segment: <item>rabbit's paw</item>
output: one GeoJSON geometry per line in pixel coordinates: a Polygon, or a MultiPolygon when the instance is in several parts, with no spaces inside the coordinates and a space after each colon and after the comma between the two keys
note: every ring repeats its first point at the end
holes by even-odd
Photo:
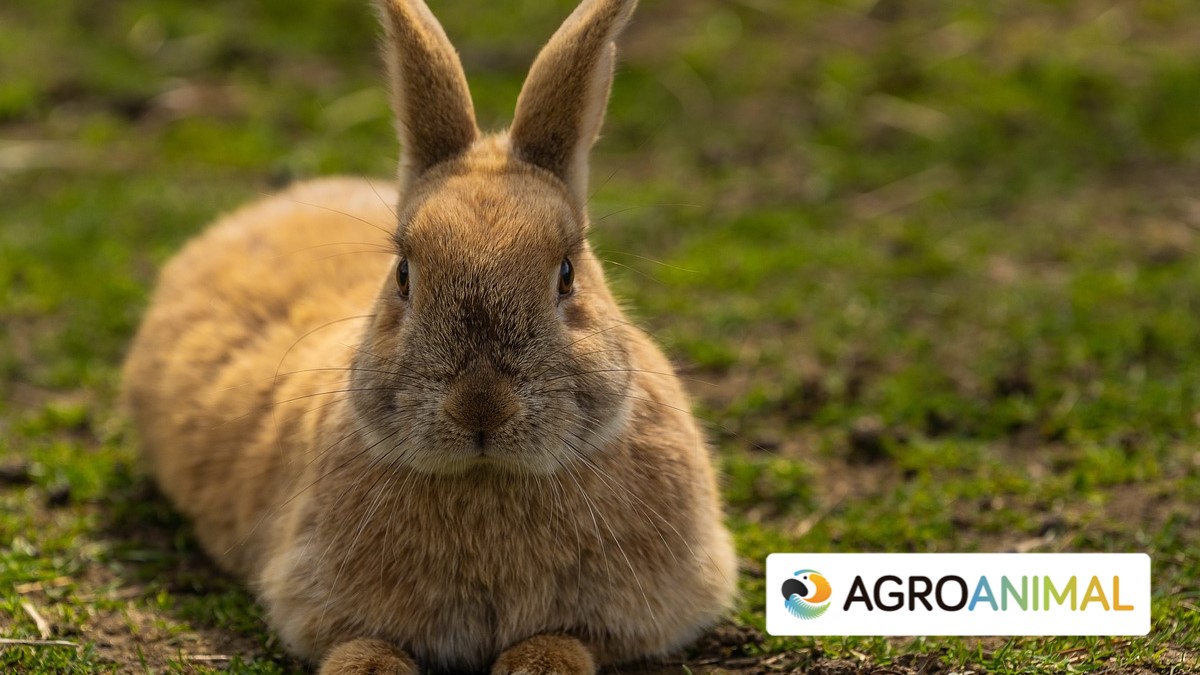
{"type": "Polygon", "coordinates": [[[403,651],[397,647],[384,641],[372,639],[356,639],[339,644],[327,654],[320,667],[319,675],[417,675],[420,671],[414,661],[403,651]]]}
{"type": "Polygon", "coordinates": [[[596,668],[592,655],[584,645],[574,638],[554,635],[538,635],[517,644],[503,652],[493,667],[491,675],[594,675],[596,668]]]}

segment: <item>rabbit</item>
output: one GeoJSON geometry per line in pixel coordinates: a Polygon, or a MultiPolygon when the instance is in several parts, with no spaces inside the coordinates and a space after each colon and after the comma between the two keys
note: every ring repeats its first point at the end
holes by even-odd
{"type": "Polygon", "coordinates": [[[461,671],[505,673],[594,673],[600,666],[663,656],[694,640],[731,610],[738,571],[710,452],[671,364],[647,334],[626,320],[586,239],[588,154],[600,131],[613,75],[616,38],[634,10],[635,0],[583,0],[540,52],[520,93],[510,130],[490,135],[479,132],[460,60],[423,0],[376,0],[402,157],[394,188],[361,178],[330,178],[301,183],[226,215],[168,262],[125,361],[122,394],[148,467],[163,494],[190,520],[207,555],[253,590],[286,650],[330,673],[461,671]]]}

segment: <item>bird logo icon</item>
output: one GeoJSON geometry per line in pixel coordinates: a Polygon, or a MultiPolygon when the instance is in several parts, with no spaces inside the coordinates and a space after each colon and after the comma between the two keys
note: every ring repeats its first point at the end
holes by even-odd
{"type": "Polygon", "coordinates": [[[782,594],[785,600],[785,605],[790,614],[800,619],[809,620],[819,617],[829,608],[832,589],[827,579],[819,572],[809,569],[796,571],[793,576],[785,581],[782,586],[782,594]]]}

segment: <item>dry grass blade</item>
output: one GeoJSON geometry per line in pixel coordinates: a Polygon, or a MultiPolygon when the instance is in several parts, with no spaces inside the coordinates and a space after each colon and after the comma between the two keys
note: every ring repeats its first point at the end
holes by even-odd
{"type": "Polygon", "coordinates": [[[872,191],[858,195],[851,200],[851,208],[856,216],[865,220],[870,220],[918,203],[938,192],[946,189],[953,184],[954,175],[950,168],[944,165],[938,165],[915,174],[890,183],[872,191]]]}
{"type": "Polygon", "coordinates": [[[52,630],[48,621],[41,615],[33,604],[26,601],[21,601],[21,607],[34,622],[42,639],[47,639],[52,635],[52,630]]]}
{"type": "Polygon", "coordinates": [[[74,583],[74,580],[68,577],[62,576],[46,581],[32,582],[15,585],[14,590],[17,594],[22,595],[43,591],[53,588],[60,588],[74,583]]]}
{"type": "Polygon", "coordinates": [[[0,650],[12,646],[51,647],[66,647],[77,648],[78,644],[73,642],[62,640],[45,640],[23,639],[0,638],[0,650]]]}

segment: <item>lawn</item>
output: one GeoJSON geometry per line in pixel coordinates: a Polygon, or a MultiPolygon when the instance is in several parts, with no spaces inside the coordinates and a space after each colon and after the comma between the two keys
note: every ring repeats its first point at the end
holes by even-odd
{"type": "MultiPolygon", "coordinates": [[[[1189,0],[963,3],[940,0],[644,0],[626,37],[604,137],[593,156],[592,236],[618,292],[679,365],[716,449],[743,566],[737,614],[689,652],[646,673],[924,672],[1200,672],[1200,14],[1189,0]],[[764,557],[774,551],[1137,551],[1153,557],[1153,628],[1146,638],[775,638],[763,633],[764,557]]],[[[397,153],[366,1],[5,0],[0,12],[0,636],[39,644],[0,647],[0,672],[293,672],[304,668],[283,654],[249,596],[205,560],[188,529],[141,474],[127,423],[115,407],[119,366],[162,262],[216,215],[297,179],[328,174],[392,176],[397,153]]],[[[524,70],[572,2],[431,0],[467,67],[481,125],[506,125],[524,70]]]]}

